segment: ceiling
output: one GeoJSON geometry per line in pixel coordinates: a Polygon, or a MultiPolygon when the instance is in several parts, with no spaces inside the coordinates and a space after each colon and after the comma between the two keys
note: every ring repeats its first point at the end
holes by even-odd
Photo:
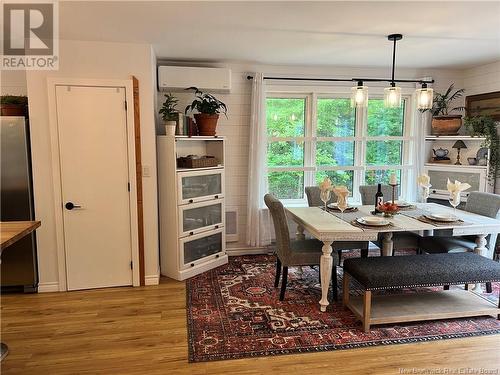
{"type": "Polygon", "coordinates": [[[391,2],[255,2],[147,2],[60,2],[60,35],[61,39],[151,43],[159,58],[173,60],[240,61],[270,64],[306,65],[365,66],[375,67],[386,66],[391,62],[391,44],[385,37],[391,33],[403,33],[404,39],[397,45],[397,66],[412,68],[464,68],[500,59],[500,2],[433,2],[411,2],[407,1],[391,2]]]}

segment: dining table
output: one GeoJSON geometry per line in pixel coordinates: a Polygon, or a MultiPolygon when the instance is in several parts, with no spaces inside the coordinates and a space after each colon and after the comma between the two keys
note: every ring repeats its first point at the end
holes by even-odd
{"type": "MultiPolygon", "coordinates": [[[[382,226],[361,225],[358,219],[374,216],[373,205],[356,206],[353,210],[342,213],[324,209],[319,207],[287,207],[286,211],[289,218],[297,224],[296,239],[305,239],[305,231],[323,243],[320,261],[321,289],[320,310],[324,312],[329,304],[328,295],[332,274],[332,244],[337,241],[375,241],[382,237],[382,243],[381,256],[390,256],[393,252],[393,232],[415,232],[422,236],[455,236],[474,235],[476,246],[473,252],[492,259],[494,249],[487,249],[486,244],[486,237],[491,233],[500,233],[500,220],[495,219],[433,203],[413,203],[394,216],[386,218],[389,224],[382,226]],[[434,221],[427,218],[432,215],[454,215],[458,219],[451,222],[434,221]]],[[[482,288],[481,284],[476,284],[473,289],[477,293],[482,293],[482,288]]]]}
{"type": "MultiPolygon", "coordinates": [[[[1,262],[1,254],[5,249],[31,233],[39,227],[40,227],[41,223],[40,221],[2,221],[0,224],[0,264],[1,262]]],[[[3,341],[0,345],[0,361],[6,357],[8,353],[8,347],[3,341]]]]}

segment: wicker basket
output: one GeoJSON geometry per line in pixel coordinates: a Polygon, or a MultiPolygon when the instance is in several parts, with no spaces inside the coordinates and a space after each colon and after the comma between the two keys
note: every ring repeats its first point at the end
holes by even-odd
{"type": "Polygon", "coordinates": [[[178,168],[201,168],[214,167],[218,165],[219,163],[216,157],[209,157],[205,156],[200,158],[195,159],[187,157],[181,157],[177,158],[177,164],[178,168]]]}

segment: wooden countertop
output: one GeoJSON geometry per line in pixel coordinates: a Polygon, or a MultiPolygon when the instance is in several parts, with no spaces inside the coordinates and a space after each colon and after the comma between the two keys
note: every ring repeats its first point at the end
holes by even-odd
{"type": "Polygon", "coordinates": [[[25,236],[32,232],[41,225],[41,221],[11,221],[7,222],[0,222],[1,244],[0,249],[2,250],[16,242],[25,236]]]}

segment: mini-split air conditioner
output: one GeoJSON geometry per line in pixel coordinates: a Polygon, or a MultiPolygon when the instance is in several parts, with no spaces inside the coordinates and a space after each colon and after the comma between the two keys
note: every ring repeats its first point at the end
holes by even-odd
{"type": "Polygon", "coordinates": [[[223,92],[229,92],[231,88],[231,70],[227,68],[188,67],[176,66],[158,66],[158,82],[159,90],[165,90],[177,91],[183,90],[189,87],[196,87],[202,91],[223,92]]]}

